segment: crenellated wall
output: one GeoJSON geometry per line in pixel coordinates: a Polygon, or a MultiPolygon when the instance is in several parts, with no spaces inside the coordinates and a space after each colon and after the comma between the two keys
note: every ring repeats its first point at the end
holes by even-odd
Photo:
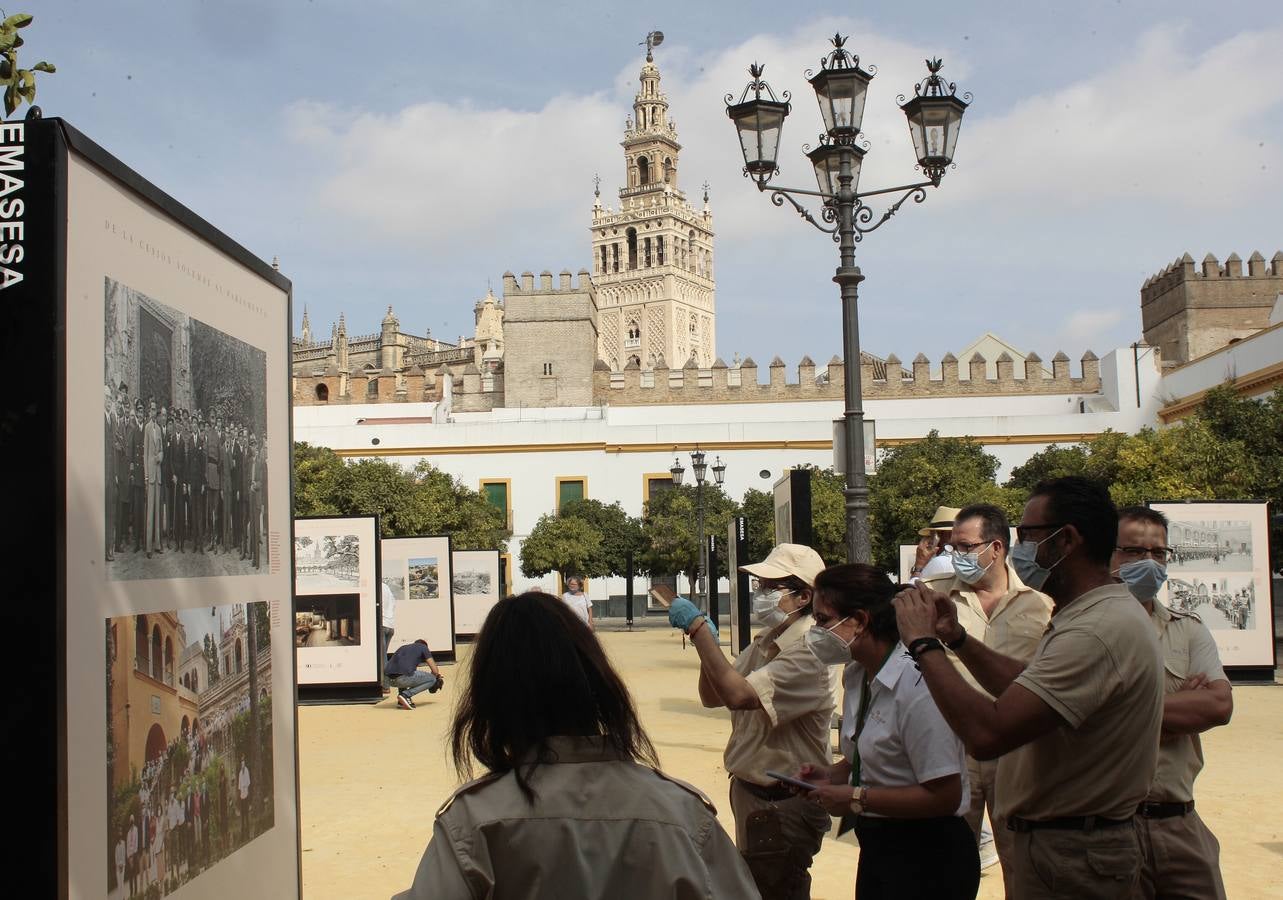
{"type": "MultiPolygon", "coordinates": [[[[598,405],[627,406],[654,404],[773,402],[844,399],[844,363],[835,356],[822,370],[805,356],[796,369],[796,380],[789,382],[785,363],[777,356],[767,368],[767,381],[761,382],[758,365],[750,357],[733,369],[720,360],[710,369],[700,369],[690,363],[684,369],[669,369],[662,360],[653,370],[645,371],[634,365],[614,373],[600,360],[594,369],[593,400],[598,405]]],[[[959,378],[959,361],[950,353],[940,360],[939,377],[932,377],[932,362],[920,353],[907,368],[893,353],[883,362],[866,356],[861,367],[862,392],[865,399],[994,396],[1032,394],[1095,394],[1101,390],[1100,365],[1097,356],[1088,350],[1079,361],[1077,378],[1072,374],[1070,357],[1060,351],[1051,360],[1052,376],[1046,377],[1040,356],[1031,352],[1017,373],[1017,365],[1006,352],[996,359],[996,378],[985,377],[986,360],[977,352],[967,362],[969,379],[959,378]]]]}
{"type": "Polygon", "coordinates": [[[1279,294],[1283,292],[1283,251],[1275,253],[1268,265],[1260,252],[1254,252],[1248,259],[1245,273],[1242,259],[1234,252],[1222,264],[1209,253],[1199,266],[1188,252],[1147,280],[1139,291],[1145,342],[1160,348],[1167,365],[1180,365],[1254,334],[1268,325],[1271,311],[1279,294]]]}

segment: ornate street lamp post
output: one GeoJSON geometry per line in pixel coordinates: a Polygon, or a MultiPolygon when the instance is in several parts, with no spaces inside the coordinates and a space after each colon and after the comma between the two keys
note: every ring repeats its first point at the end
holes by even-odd
{"type": "MultiPolygon", "coordinates": [[[[696,481],[697,534],[699,545],[699,553],[696,576],[696,587],[701,608],[706,611],[710,609],[710,600],[712,579],[708,571],[707,543],[705,529],[705,511],[703,491],[709,466],[706,460],[706,454],[697,446],[691,453],[692,470],[696,481]]],[[[675,487],[681,487],[685,471],[679,458],[675,458],[674,464],[669,470],[675,487]]],[[[719,486],[723,484],[726,470],[725,464],[717,457],[712,466],[714,482],[719,486]]]]}
{"type": "Polygon", "coordinates": [[[846,454],[846,536],[848,561],[869,562],[871,557],[868,523],[868,491],[864,468],[863,416],[857,298],[863,275],[855,263],[855,244],[893,216],[910,197],[918,204],[926,199],[926,187],[938,187],[953,158],[961,121],[972,95],[956,96],[956,86],[939,77],[940,59],[927,60],[928,76],[916,86],[913,99],[898,98],[908,121],[919,167],[928,180],[917,183],[857,192],[860,168],[868,147],[859,143],[866,93],[874,72],[861,69],[859,59],[844,49],[845,37],[834,35],[832,52],[822,59],[819,72],[806,74],[818,100],[825,128],[815,149],[804,148],[817,177],[818,191],[772,186],[769,181],[778,173],[777,155],[783,123],[790,111],[790,93],[785,91],[781,101],[762,78],[765,66],[755,63],[748,69],[752,78],[736,103],[732,94],[726,95],[727,113],[736,126],[745,162],[744,175],[754,179],[760,192],[769,191],[773,205],[782,206],[787,201],[809,224],[830,235],[840,248],[840,262],[833,279],[839,286],[842,299],[846,454]],[[903,192],[879,217],[863,198],[903,192]],[[819,222],[793,197],[797,195],[820,197],[823,204],[819,222]]]}

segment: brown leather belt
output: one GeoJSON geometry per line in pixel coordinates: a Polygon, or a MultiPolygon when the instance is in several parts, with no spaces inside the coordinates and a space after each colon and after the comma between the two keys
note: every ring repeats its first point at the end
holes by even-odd
{"type": "Polygon", "coordinates": [[[1138,806],[1137,815],[1149,819],[1157,819],[1183,816],[1193,811],[1195,802],[1191,801],[1185,802],[1143,802],[1138,806]]]}
{"type": "Polygon", "coordinates": [[[1012,816],[1007,818],[1007,829],[1016,832],[1025,833],[1037,830],[1072,830],[1088,832],[1101,829],[1123,827],[1133,824],[1133,819],[1112,819],[1096,816],[1086,816],[1066,817],[1043,820],[1031,820],[1012,816]]]}

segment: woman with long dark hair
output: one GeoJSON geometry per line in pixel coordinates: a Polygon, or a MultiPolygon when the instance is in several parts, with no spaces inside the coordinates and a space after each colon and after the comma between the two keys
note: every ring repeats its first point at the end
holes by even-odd
{"type": "Polygon", "coordinates": [[[916,643],[908,648],[900,643],[892,599],[899,588],[874,567],[858,563],[828,567],[815,578],[814,625],[806,638],[814,653],[827,664],[845,664],[843,713],[839,740],[845,759],[830,767],[803,766],[799,776],[817,786],[807,796],[854,827],[861,847],[855,891],[860,900],[975,898],[979,882],[979,859],[975,838],[963,817],[969,806],[965,749],[937,708],[915,665],[916,655],[939,648],[916,643]]]}
{"type": "Polygon", "coordinates": [[[563,601],[538,591],[502,599],[490,612],[475,643],[451,730],[451,754],[460,776],[471,777],[475,760],[487,773],[462,787],[438,810],[435,827],[411,888],[395,900],[434,900],[563,897],[657,898],[759,897],[747,867],[716,819],[714,807],[701,792],[658,771],[655,749],[641,726],[631,696],[587,626],[563,601]]]}

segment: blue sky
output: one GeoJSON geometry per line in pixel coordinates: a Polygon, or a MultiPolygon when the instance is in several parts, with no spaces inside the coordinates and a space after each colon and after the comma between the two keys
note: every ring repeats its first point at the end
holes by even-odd
{"type": "Polygon", "coordinates": [[[976,96],[963,124],[955,169],[921,206],[911,204],[859,246],[862,345],[878,355],[956,352],[986,330],[1038,354],[1104,352],[1139,338],[1138,290],[1145,278],[1188,250],[1196,258],[1283,250],[1278,201],[1283,163],[1283,99],[1276,76],[1283,35],[1275,3],[1093,0],[1047,3],[808,4],[797,13],[776,2],[692,3],[654,17],[635,4],[287,0],[58,0],[32,4],[24,60],[50,59],[60,71],[41,80],[38,100],[266,260],[277,256],[294,285],[296,323],[305,303],[320,333],[344,310],[350,333],[375,332],[389,303],[407,330],[451,340],[472,330],[472,304],[505,272],[590,268],[592,177],[600,172],[604,202],[615,205],[624,174],[620,141],[649,29],[662,29],[668,38],[656,54],[682,142],[681,185],[693,199],[709,181],[716,239],[718,354],[824,360],[841,350],[834,245],[787,210],[776,209],[740,175],[741,159],[721,96],[743,90],[748,62],[763,61],[772,86],[795,94],[781,149],[781,185],[815,187],[800,145],[813,141],[821,122],[802,70],[816,64],[834,30],[852,34],[848,47],[877,68],[863,122],[871,145],[860,187],[895,185],[916,177],[907,129],[894,99],[922,77],[926,55],[942,55],[945,74],[976,96]]]}

